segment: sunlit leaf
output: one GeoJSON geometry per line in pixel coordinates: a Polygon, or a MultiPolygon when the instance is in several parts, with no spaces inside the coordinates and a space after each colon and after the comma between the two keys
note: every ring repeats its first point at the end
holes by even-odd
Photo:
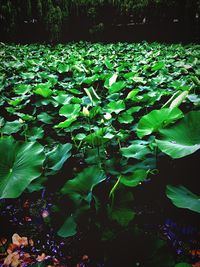
{"type": "Polygon", "coordinates": [[[131,187],[135,187],[139,184],[146,179],[148,172],[146,170],[138,169],[134,171],[132,175],[121,175],[120,178],[120,182],[126,186],[131,187]]]}
{"type": "Polygon", "coordinates": [[[134,158],[140,160],[144,159],[146,155],[151,153],[150,149],[146,146],[141,144],[133,144],[127,147],[121,148],[122,155],[127,158],[134,158]]]}
{"type": "Polygon", "coordinates": [[[195,152],[200,149],[200,112],[198,111],[192,111],[187,114],[186,114],[184,118],[176,124],[169,128],[164,129],[160,130],[161,135],[162,139],[157,139],[156,142],[160,150],[173,158],[180,158],[191,154],[195,152]]]}
{"type": "Polygon", "coordinates": [[[177,120],[183,117],[183,113],[177,108],[172,109],[166,108],[165,108],[158,110],[154,110],[152,111],[148,114],[143,116],[140,120],[138,124],[137,130],[137,134],[139,138],[141,138],[152,133],[153,132],[155,132],[163,128],[168,125],[168,124],[177,120]]]}

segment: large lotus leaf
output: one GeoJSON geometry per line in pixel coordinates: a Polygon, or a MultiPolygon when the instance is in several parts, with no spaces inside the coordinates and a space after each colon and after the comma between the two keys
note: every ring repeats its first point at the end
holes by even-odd
{"type": "Polygon", "coordinates": [[[124,87],[125,89],[126,83],[123,81],[119,81],[114,83],[110,86],[109,91],[109,93],[112,94],[122,90],[124,87]]]}
{"type": "Polygon", "coordinates": [[[36,74],[32,72],[27,72],[25,73],[21,72],[20,75],[22,78],[22,79],[26,80],[30,80],[34,79],[36,74]]]}
{"type": "Polygon", "coordinates": [[[151,153],[150,149],[146,146],[141,144],[133,144],[127,147],[121,148],[122,155],[127,158],[134,158],[140,160],[144,159],[144,158],[146,155],[151,153]]]}
{"type": "Polygon", "coordinates": [[[81,108],[79,104],[67,104],[60,108],[59,113],[61,115],[66,117],[71,118],[71,116],[77,116],[80,111],[81,108]]]}
{"type": "Polygon", "coordinates": [[[62,187],[61,193],[66,194],[78,204],[80,203],[82,199],[84,199],[88,202],[92,201],[91,200],[91,194],[90,194],[95,186],[107,178],[104,172],[96,166],[92,166],[92,167],[85,168],[84,170],[77,175],[74,179],[67,181],[63,188],[62,187]]]}
{"type": "Polygon", "coordinates": [[[140,169],[138,169],[134,171],[132,175],[126,175],[128,176],[122,175],[121,174],[120,181],[120,182],[126,186],[131,187],[135,187],[139,184],[146,179],[148,172],[146,170],[140,169]]]}
{"type": "Polygon", "coordinates": [[[69,118],[64,121],[59,123],[60,124],[53,126],[56,128],[66,128],[70,126],[75,120],[76,122],[77,117],[76,119],[76,116],[72,116],[74,117],[69,118]]]}
{"type": "Polygon", "coordinates": [[[66,105],[70,103],[70,102],[73,97],[73,96],[63,93],[60,93],[56,96],[51,97],[58,103],[56,104],[59,104],[66,105]]]}
{"type": "Polygon", "coordinates": [[[38,139],[42,139],[44,135],[44,130],[41,128],[37,127],[33,127],[29,129],[23,134],[27,136],[25,137],[27,137],[29,141],[36,141],[38,139]]]}
{"type": "Polygon", "coordinates": [[[165,63],[163,62],[156,62],[152,67],[152,71],[156,71],[162,69],[165,65],[165,63]]]}
{"type": "Polygon", "coordinates": [[[160,130],[161,136],[162,134],[162,139],[160,140],[156,140],[156,142],[160,150],[173,158],[180,158],[191,154],[195,152],[199,149],[200,149],[200,112],[198,111],[191,111],[178,123],[169,128],[160,130]]]}
{"type": "Polygon", "coordinates": [[[49,88],[51,86],[47,83],[45,84],[40,84],[36,86],[36,88],[34,92],[35,94],[40,95],[45,98],[47,98],[52,95],[53,91],[49,88]]]}
{"type": "Polygon", "coordinates": [[[117,114],[121,112],[123,109],[124,111],[126,107],[124,101],[122,100],[121,100],[114,102],[110,102],[107,106],[106,112],[107,111],[111,113],[113,112],[117,114]]]}
{"type": "Polygon", "coordinates": [[[46,156],[47,156],[46,160],[48,168],[54,171],[57,171],[61,169],[63,165],[66,161],[71,155],[71,153],[72,145],[69,143],[65,143],[67,144],[59,144],[55,147],[49,152],[48,152],[46,156]]]}
{"type": "Polygon", "coordinates": [[[168,185],[166,190],[166,194],[169,199],[171,200],[174,205],[180,208],[183,208],[191,210],[195,212],[200,213],[200,196],[198,196],[194,194],[186,188],[184,186],[180,186],[176,187],[174,186],[168,185]]]}
{"type": "Polygon", "coordinates": [[[10,138],[4,138],[0,140],[0,154],[3,155],[0,162],[0,198],[15,198],[19,196],[33,180],[40,176],[42,171],[42,167],[45,157],[43,152],[43,148],[40,144],[31,142],[25,143],[16,142],[10,138]]]}
{"type": "Polygon", "coordinates": [[[53,117],[47,113],[45,112],[40,113],[37,117],[37,118],[40,122],[41,121],[46,124],[52,124],[53,117]]]}
{"type": "Polygon", "coordinates": [[[1,131],[2,133],[10,135],[11,134],[16,133],[21,129],[23,125],[19,120],[14,120],[16,121],[7,121],[1,131]]]}
{"type": "Polygon", "coordinates": [[[162,128],[163,128],[170,123],[179,119],[182,117],[183,117],[183,113],[177,108],[172,109],[166,108],[165,108],[158,110],[154,110],[152,111],[148,114],[143,116],[140,120],[138,124],[137,130],[137,134],[139,138],[141,138],[152,133],[153,132],[155,132],[162,128]]]}
{"type": "Polygon", "coordinates": [[[125,112],[123,113],[119,116],[118,121],[121,123],[128,124],[132,123],[134,119],[132,115],[128,112],[125,112]]]}
{"type": "Polygon", "coordinates": [[[31,91],[31,86],[27,84],[19,84],[15,86],[14,91],[16,94],[25,94],[31,91]]]}

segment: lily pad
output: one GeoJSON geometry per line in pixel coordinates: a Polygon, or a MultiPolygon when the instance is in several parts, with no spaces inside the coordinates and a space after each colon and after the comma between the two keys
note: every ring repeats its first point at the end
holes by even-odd
{"type": "Polygon", "coordinates": [[[47,84],[43,84],[37,85],[35,90],[34,93],[38,95],[40,95],[45,98],[47,98],[52,95],[53,91],[49,88],[50,86],[48,83],[47,84]]]}
{"type": "Polygon", "coordinates": [[[168,198],[172,201],[173,204],[179,208],[182,208],[191,210],[195,212],[200,213],[200,196],[198,196],[193,193],[183,186],[174,186],[168,185],[166,190],[166,194],[168,198]]]}
{"type": "Polygon", "coordinates": [[[70,118],[71,116],[78,115],[78,112],[79,114],[81,108],[79,104],[67,104],[60,108],[59,113],[59,114],[63,116],[68,117],[70,118]]]}
{"type": "Polygon", "coordinates": [[[156,142],[160,150],[173,158],[179,158],[184,157],[193,153],[200,149],[200,112],[198,111],[191,111],[178,123],[169,128],[160,130],[161,135],[162,139],[157,139],[156,142]]]}
{"type": "Polygon", "coordinates": [[[43,146],[37,143],[29,142],[24,143],[16,142],[11,138],[4,138],[0,140],[0,154],[4,155],[0,162],[0,198],[15,198],[21,195],[21,194],[32,181],[41,175],[43,163],[45,158],[43,151],[43,146]]]}
{"type": "Polygon", "coordinates": [[[85,168],[84,170],[77,175],[74,179],[67,181],[67,182],[64,186],[61,191],[62,194],[66,194],[73,199],[76,203],[80,203],[83,199],[90,203],[91,199],[91,195],[90,195],[94,187],[98,184],[106,179],[106,177],[105,173],[96,166],[92,166],[92,167],[85,168]]]}
{"type": "Polygon", "coordinates": [[[16,133],[22,128],[23,124],[24,123],[22,123],[18,120],[14,120],[16,121],[7,121],[4,126],[1,130],[2,133],[10,135],[11,134],[16,133]]]}
{"type": "Polygon", "coordinates": [[[125,89],[126,83],[123,81],[119,81],[114,83],[110,86],[109,91],[109,93],[112,94],[122,90],[124,87],[125,89]]]}
{"type": "Polygon", "coordinates": [[[120,182],[126,186],[131,187],[135,187],[140,184],[140,183],[146,179],[148,171],[147,173],[147,171],[142,169],[137,169],[139,170],[135,170],[132,175],[122,175],[120,178],[120,182]]]}
{"type": "Polygon", "coordinates": [[[158,110],[154,110],[152,111],[148,114],[143,116],[140,120],[138,124],[137,130],[137,134],[139,138],[141,138],[152,133],[153,132],[155,132],[166,126],[170,123],[179,119],[183,117],[183,115],[182,111],[177,108],[172,109],[166,108],[165,108],[158,110]]]}
{"type": "Polygon", "coordinates": [[[126,107],[124,101],[122,100],[118,100],[120,101],[112,102],[111,102],[107,105],[106,110],[107,111],[111,113],[113,112],[117,114],[121,112],[123,109],[124,111],[126,107]]]}
{"type": "Polygon", "coordinates": [[[150,149],[146,146],[141,144],[133,144],[129,146],[124,148],[121,148],[122,155],[127,158],[134,158],[140,160],[144,159],[146,155],[151,153],[150,149]]]}
{"type": "Polygon", "coordinates": [[[46,161],[48,168],[52,170],[52,171],[56,171],[56,172],[61,169],[63,165],[66,161],[69,157],[70,159],[72,146],[70,143],[65,143],[67,144],[59,144],[56,146],[50,151],[46,154],[46,161]]]}

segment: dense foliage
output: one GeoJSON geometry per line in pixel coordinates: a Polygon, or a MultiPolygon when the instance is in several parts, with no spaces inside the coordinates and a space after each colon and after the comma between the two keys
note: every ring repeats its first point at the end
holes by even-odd
{"type": "Polygon", "coordinates": [[[81,0],[77,1],[69,0],[33,0],[14,1],[6,0],[2,0],[0,8],[1,34],[5,40],[14,41],[19,40],[21,42],[24,36],[26,42],[31,40],[42,41],[56,41],[64,39],[66,40],[68,35],[72,38],[78,36],[80,40],[86,31],[91,36],[98,36],[112,25],[124,22],[128,23],[131,15],[134,22],[142,22],[144,18],[147,23],[151,23],[155,22],[157,26],[162,22],[168,22],[177,19],[183,24],[186,29],[190,24],[194,25],[195,16],[199,9],[200,4],[199,0],[184,0],[186,1],[172,0],[168,1],[162,0],[139,0],[141,1],[129,0],[120,1],[102,0],[97,1],[91,0],[85,1],[81,0]]]}
{"type": "MultiPolygon", "coordinates": [[[[66,237],[75,235],[79,229],[84,230],[95,227],[101,232],[102,240],[112,238],[116,229],[127,228],[132,224],[137,213],[134,209],[134,187],[141,187],[158,175],[157,161],[164,156],[175,160],[192,154],[200,150],[200,124],[199,69],[200,46],[163,45],[156,43],[129,44],[123,43],[105,45],[80,42],[75,44],[59,45],[54,47],[39,45],[6,45],[1,42],[1,58],[0,69],[2,73],[0,87],[1,95],[0,104],[4,112],[0,120],[1,131],[0,154],[4,155],[0,163],[0,198],[17,198],[24,192],[29,193],[45,189],[54,194],[55,202],[51,210],[51,222],[55,224],[54,215],[56,215],[56,228],[59,236],[66,237]]],[[[183,185],[169,184],[163,181],[166,191],[166,196],[178,207],[200,213],[199,192],[192,192],[183,185]]]]}

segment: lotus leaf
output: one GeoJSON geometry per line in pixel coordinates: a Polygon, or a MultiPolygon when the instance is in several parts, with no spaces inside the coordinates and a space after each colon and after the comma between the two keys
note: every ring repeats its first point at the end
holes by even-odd
{"type": "Polygon", "coordinates": [[[22,143],[16,142],[11,138],[4,138],[0,140],[0,154],[4,155],[0,162],[0,198],[15,198],[21,195],[21,194],[32,181],[41,175],[43,163],[45,159],[45,156],[43,152],[43,148],[40,144],[32,142],[22,143]]]}

